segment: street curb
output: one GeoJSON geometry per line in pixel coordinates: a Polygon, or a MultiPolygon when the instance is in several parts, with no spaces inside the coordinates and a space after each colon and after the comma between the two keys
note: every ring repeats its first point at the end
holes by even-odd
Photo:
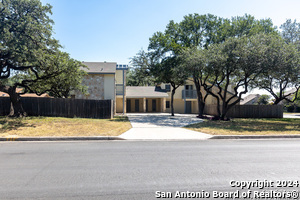
{"type": "Polygon", "coordinates": [[[300,135],[217,135],[219,136],[214,136],[209,139],[287,139],[296,138],[300,138],[300,135]]]}
{"type": "MultiPolygon", "coordinates": [[[[112,140],[127,140],[125,139],[120,137],[114,136],[92,136],[90,137],[12,137],[2,138],[0,136],[0,141],[92,141],[107,140],[105,141],[112,140]]],[[[206,138],[209,139],[289,139],[296,138],[294,139],[300,138],[300,135],[220,135],[216,136],[212,136],[211,138],[206,138]]],[[[135,139],[130,139],[133,140],[135,139]]],[[[173,139],[168,139],[171,140],[173,139]]]]}
{"type": "Polygon", "coordinates": [[[113,136],[94,136],[89,137],[14,137],[0,138],[0,141],[72,141],[89,140],[125,140],[125,139],[119,137],[113,136]]]}

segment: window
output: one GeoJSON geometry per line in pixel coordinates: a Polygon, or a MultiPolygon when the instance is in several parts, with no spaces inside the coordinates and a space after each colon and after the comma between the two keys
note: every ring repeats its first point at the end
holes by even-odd
{"type": "Polygon", "coordinates": [[[170,108],[170,101],[166,101],[166,108],[170,108]]]}
{"type": "Polygon", "coordinates": [[[166,87],[165,88],[167,92],[170,92],[171,91],[170,86],[169,84],[164,86],[166,87]]]}
{"type": "Polygon", "coordinates": [[[193,90],[193,85],[185,85],[185,89],[188,90],[193,90]]]}
{"type": "Polygon", "coordinates": [[[116,84],[116,95],[123,95],[124,94],[123,89],[123,84],[116,84]]]}

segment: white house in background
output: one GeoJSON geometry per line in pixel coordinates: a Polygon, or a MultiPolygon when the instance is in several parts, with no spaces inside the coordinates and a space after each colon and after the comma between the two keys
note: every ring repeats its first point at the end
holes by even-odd
{"type": "Polygon", "coordinates": [[[240,101],[240,105],[252,105],[256,103],[257,103],[258,100],[261,95],[257,94],[250,94],[246,96],[240,101]]]}

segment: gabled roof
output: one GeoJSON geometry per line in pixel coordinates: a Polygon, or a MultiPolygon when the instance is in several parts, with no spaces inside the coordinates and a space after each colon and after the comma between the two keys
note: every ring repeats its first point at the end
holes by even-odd
{"type": "Polygon", "coordinates": [[[259,98],[261,96],[258,94],[250,94],[245,97],[240,101],[240,105],[244,105],[248,103],[250,103],[250,101],[254,100],[259,98]]]}
{"type": "Polygon", "coordinates": [[[291,100],[293,99],[296,93],[297,89],[295,88],[293,88],[289,90],[285,92],[284,91],[284,95],[286,95],[290,94],[287,98],[291,100]]]}
{"type": "Polygon", "coordinates": [[[157,90],[155,86],[127,86],[126,89],[126,97],[129,98],[161,98],[168,97],[168,94],[165,92],[157,90]]]}
{"type": "Polygon", "coordinates": [[[116,73],[116,69],[117,63],[113,62],[81,62],[89,68],[83,68],[83,70],[90,74],[114,74],[116,73]]]}

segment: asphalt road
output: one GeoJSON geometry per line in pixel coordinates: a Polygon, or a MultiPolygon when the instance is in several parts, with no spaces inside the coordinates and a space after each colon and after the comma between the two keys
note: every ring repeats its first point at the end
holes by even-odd
{"type": "MultiPolygon", "coordinates": [[[[235,191],[240,188],[230,186],[229,181],[259,181],[294,180],[300,181],[300,140],[208,140],[204,141],[108,141],[86,142],[0,142],[0,199],[140,199],[155,199],[156,191],[171,192],[173,199],[176,191],[203,191],[207,192],[218,191],[222,192],[235,191]]],[[[282,188],[289,190],[298,188],[282,188]]],[[[213,199],[211,195],[208,199],[213,199]]],[[[250,188],[254,190],[259,188],[250,188]]]]}

